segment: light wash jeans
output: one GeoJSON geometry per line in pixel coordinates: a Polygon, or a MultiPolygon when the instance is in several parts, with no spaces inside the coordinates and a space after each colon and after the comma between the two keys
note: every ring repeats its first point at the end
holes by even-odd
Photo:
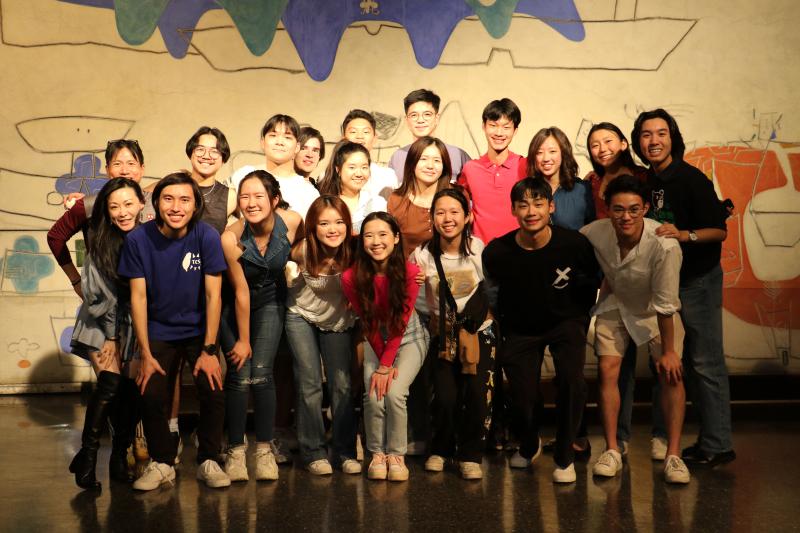
{"type": "Polygon", "coordinates": [[[322,415],[322,402],[323,398],[321,357],[324,364],[328,390],[330,395],[333,424],[333,459],[337,462],[356,458],[356,442],[357,422],[351,382],[351,369],[354,358],[352,339],[352,328],[342,332],[323,331],[294,312],[288,311],[286,315],[285,328],[288,341],[294,355],[293,364],[297,395],[296,411],[297,431],[301,457],[305,464],[328,457],[325,445],[325,430],[322,415]]]}
{"type": "Polygon", "coordinates": [[[723,349],[722,324],[722,289],[723,273],[719,265],[706,274],[680,285],[679,294],[682,306],[680,313],[685,330],[683,361],[689,396],[700,418],[700,430],[697,441],[703,453],[714,454],[733,450],[732,435],[729,380],[723,349]]]}
{"type": "Polygon", "coordinates": [[[369,386],[372,375],[379,366],[379,360],[369,344],[365,342],[364,359],[364,379],[365,385],[364,408],[364,420],[367,448],[372,453],[381,453],[397,455],[405,455],[407,448],[407,400],[410,386],[423,364],[428,348],[430,338],[427,329],[422,326],[416,312],[412,312],[393,365],[398,371],[397,377],[393,380],[386,396],[380,402],[374,393],[369,396],[369,386]]]}
{"type": "MultiPolygon", "coordinates": [[[[228,365],[225,381],[226,415],[228,426],[228,440],[230,446],[244,445],[249,392],[252,387],[255,430],[257,442],[267,442],[273,439],[276,404],[275,384],[273,377],[273,367],[283,328],[285,309],[283,304],[271,303],[252,310],[250,317],[250,338],[252,355],[238,371],[233,365],[228,365]]],[[[220,333],[221,348],[225,354],[231,350],[238,336],[234,305],[223,305],[220,333]]]]}

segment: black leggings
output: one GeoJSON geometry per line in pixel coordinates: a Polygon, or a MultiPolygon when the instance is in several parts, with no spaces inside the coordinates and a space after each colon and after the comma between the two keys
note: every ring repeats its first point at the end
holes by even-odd
{"type": "MultiPolygon", "coordinates": [[[[461,362],[457,360],[452,362],[439,358],[435,360],[434,382],[432,454],[448,457],[454,456],[457,447],[458,461],[481,463],[490,417],[496,340],[493,324],[479,333],[480,355],[475,375],[463,374],[461,362]]],[[[438,355],[438,338],[433,338],[430,347],[434,351],[433,358],[438,355]]]]}

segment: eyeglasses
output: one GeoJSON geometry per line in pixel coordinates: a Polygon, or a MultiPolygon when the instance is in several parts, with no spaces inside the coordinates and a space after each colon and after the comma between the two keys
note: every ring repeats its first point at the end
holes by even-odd
{"type": "Polygon", "coordinates": [[[435,115],[435,113],[431,111],[427,111],[422,113],[414,112],[408,114],[407,117],[410,120],[415,122],[422,118],[426,122],[432,120],[435,115]]]}
{"type": "Polygon", "coordinates": [[[637,218],[643,215],[645,209],[641,206],[637,205],[627,209],[620,206],[616,206],[611,208],[611,214],[613,218],[618,219],[623,218],[626,213],[630,215],[631,218],[637,218]]]}
{"type": "Polygon", "coordinates": [[[201,145],[199,145],[194,148],[193,152],[195,156],[200,157],[208,157],[212,159],[217,159],[221,156],[221,152],[215,147],[208,147],[201,145]]]}

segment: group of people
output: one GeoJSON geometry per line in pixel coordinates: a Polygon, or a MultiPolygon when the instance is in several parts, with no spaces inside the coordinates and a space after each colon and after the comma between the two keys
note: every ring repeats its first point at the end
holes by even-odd
{"type": "Polygon", "coordinates": [[[47,235],[50,247],[83,302],[72,339],[73,353],[91,361],[98,381],[87,408],[80,448],[69,468],[81,488],[100,488],[95,473],[100,438],[107,419],[113,428],[109,476],[147,491],[174,480],[179,441],[177,422],[181,368],[191,366],[199,400],[197,478],[214,488],[249,479],[246,426],[250,391],[255,429],[254,473],[257,480],[278,479],[274,433],[276,401],[273,364],[284,333],[291,349],[297,395],[295,413],[301,462],[314,475],[363,472],[356,453],[359,393],[363,392],[363,445],[370,456],[367,478],[405,481],[410,475],[404,459],[410,446],[426,452],[425,471],[442,471],[452,460],[464,479],[480,479],[487,434],[510,405],[510,430],[520,444],[509,466],[527,469],[546,447],[539,435],[541,365],[547,348],[555,366],[557,429],[553,448],[557,484],[576,481],[574,462],[591,454],[585,435],[586,386],[583,372],[590,319],[596,315],[594,345],[599,361],[599,402],[606,447],[591,469],[596,476],[614,477],[621,470],[629,444],[636,347],[648,347],[655,379],[652,458],[663,461],[666,482],[689,483],[688,464],[712,466],[733,460],[727,371],[722,350],[720,253],[728,215],[705,174],[683,161],[684,144],[676,121],[662,108],[642,113],[634,124],[631,143],[613,123],[596,123],[586,139],[594,171],[581,180],[569,140],[556,126],[535,133],[526,158],[508,150],[521,121],[521,110],[508,98],[490,102],[481,115],[488,151],[477,159],[435,137],[441,99],[423,88],[404,98],[406,122],[416,141],[396,151],[388,169],[370,160],[377,122],[366,110],[349,111],[323,176],[311,178],[327,148],[320,132],[280,113],[268,119],[260,133],[265,165],[239,168],[226,185],[215,177],[231,153],[223,132],[204,125],[186,143],[191,170],[171,173],[143,191],[144,154],[136,140],[109,141],[105,156],[109,180],[96,196],[79,197],[47,235]],[[143,474],[134,481],[125,458],[138,420],[143,424],[150,461],[143,474]],[[687,382],[701,424],[694,445],[680,450],[687,382]],[[79,274],[65,242],[83,230],[87,254],[79,274]],[[322,407],[324,388],[329,395],[332,432],[328,447],[322,407]],[[685,334],[682,350],[675,341],[675,313],[680,313],[685,334]],[[220,462],[224,427],[228,445],[220,462]],[[630,147],[647,168],[635,164],[630,147]]]}

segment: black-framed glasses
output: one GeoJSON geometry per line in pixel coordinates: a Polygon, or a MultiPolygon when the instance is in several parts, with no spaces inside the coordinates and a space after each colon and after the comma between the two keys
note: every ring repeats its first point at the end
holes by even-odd
{"type": "Polygon", "coordinates": [[[611,208],[610,212],[613,218],[618,219],[623,218],[626,213],[630,215],[632,219],[633,218],[637,218],[643,215],[644,211],[644,207],[637,205],[626,209],[626,208],[619,206],[615,206],[611,208]]]}
{"type": "Polygon", "coordinates": [[[221,152],[215,147],[209,147],[201,145],[197,145],[193,151],[194,155],[198,157],[208,157],[212,159],[217,159],[221,156],[221,152]]]}

